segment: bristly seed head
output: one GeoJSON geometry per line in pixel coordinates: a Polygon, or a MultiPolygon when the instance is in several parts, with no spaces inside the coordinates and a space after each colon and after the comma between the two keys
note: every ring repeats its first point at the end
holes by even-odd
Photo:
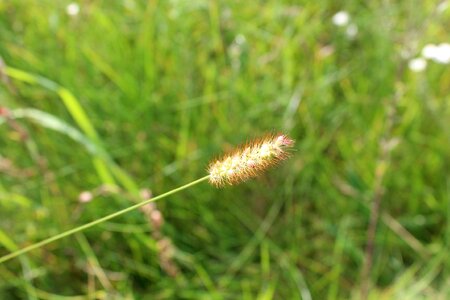
{"type": "Polygon", "coordinates": [[[228,184],[231,185],[244,181],[252,177],[256,177],[261,172],[283,160],[289,156],[288,150],[293,147],[294,141],[287,136],[282,134],[271,134],[261,139],[247,143],[247,144],[238,148],[233,152],[211,163],[208,168],[210,176],[209,180],[211,184],[220,187],[228,184]]]}

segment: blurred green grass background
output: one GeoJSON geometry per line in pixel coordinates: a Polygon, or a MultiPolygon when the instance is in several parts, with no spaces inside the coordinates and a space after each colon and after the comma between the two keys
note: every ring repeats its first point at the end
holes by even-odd
{"type": "Polygon", "coordinates": [[[231,0],[111,1],[103,0],[77,2],[44,0],[0,0],[0,106],[0,255],[128,206],[152,193],[157,195],[204,175],[209,160],[247,140],[272,131],[285,132],[296,140],[296,151],[288,162],[253,181],[219,190],[204,183],[162,201],[146,212],[133,212],[0,265],[0,299],[364,299],[364,286],[369,286],[369,299],[448,299],[450,295],[450,121],[450,66],[429,61],[425,70],[416,73],[407,66],[410,59],[419,56],[424,44],[449,42],[450,7],[447,1],[235,1],[231,0]],[[381,203],[372,259],[367,253],[368,228],[374,201],[381,203]],[[331,18],[339,11],[348,11],[350,24],[336,27],[331,18]],[[363,270],[366,260],[372,261],[367,277],[363,270]]]}

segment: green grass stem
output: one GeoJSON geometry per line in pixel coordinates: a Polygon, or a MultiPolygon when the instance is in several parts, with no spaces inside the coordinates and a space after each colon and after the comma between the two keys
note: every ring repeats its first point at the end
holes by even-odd
{"type": "Polygon", "coordinates": [[[0,257],[0,263],[3,263],[11,259],[55,241],[84,230],[116,217],[136,209],[143,206],[147,204],[161,199],[171,195],[195,185],[208,179],[209,175],[206,176],[165,193],[150,199],[141,202],[129,207],[108,215],[88,223],[61,233],[26,247],[19,250],[13,252],[7,255],[0,257]]]}

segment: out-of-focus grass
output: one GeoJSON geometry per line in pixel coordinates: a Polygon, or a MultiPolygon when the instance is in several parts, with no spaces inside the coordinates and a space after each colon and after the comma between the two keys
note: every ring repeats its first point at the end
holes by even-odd
{"type": "Polygon", "coordinates": [[[1,66],[0,104],[11,112],[9,118],[0,118],[0,255],[130,205],[144,188],[158,194],[203,175],[209,159],[243,141],[271,130],[285,131],[297,140],[297,151],[289,162],[257,180],[235,187],[218,190],[203,184],[156,204],[165,220],[161,233],[173,242],[174,253],[170,263],[176,266],[176,277],[161,265],[165,251],[147,223],[145,215],[137,211],[76,236],[58,242],[0,266],[0,298],[52,299],[62,296],[97,298],[268,299],[333,299],[359,297],[371,203],[376,193],[382,193],[380,221],[376,236],[370,295],[374,299],[449,298],[450,193],[449,124],[450,66],[430,62],[426,71],[417,74],[408,69],[408,59],[419,55],[424,44],[449,42],[450,9],[434,1],[390,1],[366,3],[359,1],[258,1],[79,1],[80,13],[74,17],[66,14],[67,1],[8,0],[0,2],[0,54],[7,67],[1,66]],[[339,10],[347,10],[359,32],[350,39],[343,28],[335,27],[330,18],[339,10]],[[87,205],[78,201],[81,191],[96,189],[105,184],[118,184],[114,193],[99,193],[87,205]],[[384,174],[380,189],[375,183],[380,174],[384,174]]]}

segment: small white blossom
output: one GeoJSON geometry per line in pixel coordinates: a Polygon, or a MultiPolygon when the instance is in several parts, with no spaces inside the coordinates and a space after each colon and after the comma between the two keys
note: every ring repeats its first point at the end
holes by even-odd
{"type": "Polygon", "coordinates": [[[444,64],[449,64],[450,62],[450,44],[448,43],[442,43],[438,45],[430,44],[425,45],[423,49],[422,50],[422,56],[425,58],[430,59],[437,63],[444,64]]]}
{"type": "Polygon", "coordinates": [[[240,34],[238,34],[235,38],[235,43],[239,45],[242,45],[246,43],[246,39],[244,35],[240,34]]]}
{"type": "Polygon", "coordinates": [[[349,23],[350,19],[350,15],[345,11],[338,11],[332,18],[332,22],[337,26],[345,26],[349,23]]]}
{"type": "Polygon", "coordinates": [[[433,60],[438,63],[445,64],[449,64],[450,62],[450,44],[446,43],[441,43],[443,44],[438,45],[438,49],[433,60]]]}
{"type": "Polygon", "coordinates": [[[233,42],[228,49],[228,51],[229,55],[230,55],[232,68],[236,71],[240,70],[241,64],[241,56],[243,49],[246,43],[246,37],[242,34],[238,34],[235,38],[233,42]]]}
{"type": "Polygon", "coordinates": [[[419,57],[420,58],[415,58],[410,60],[408,64],[409,67],[411,71],[416,72],[421,72],[425,70],[427,65],[427,61],[423,58],[419,57]]]}
{"type": "Polygon", "coordinates": [[[78,3],[72,2],[66,7],[66,11],[68,15],[73,16],[75,16],[79,14],[80,8],[78,3]]]}
{"type": "Polygon", "coordinates": [[[349,25],[346,29],[346,35],[350,38],[352,39],[355,38],[358,33],[358,29],[357,25],[352,23],[352,24],[349,25]]]}
{"type": "Polygon", "coordinates": [[[438,47],[436,45],[432,44],[428,44],[424,46],[422,50],[422,56],[427,59],[432,59],[435,55],[438,47]]]}
{"type": "Polygon", "coordinates": [[[85,203],[90,202],[93,198],[93,194],[89,191],[84,191],[79,194],[79,202],[85,203]]]}
{"type": "Polygon", "coordinates": [[[448,9],[449,5],[449,1],[444,1],[440,3],[437,7],[437,12],[442,13],[446,10],[448,9]]]}

